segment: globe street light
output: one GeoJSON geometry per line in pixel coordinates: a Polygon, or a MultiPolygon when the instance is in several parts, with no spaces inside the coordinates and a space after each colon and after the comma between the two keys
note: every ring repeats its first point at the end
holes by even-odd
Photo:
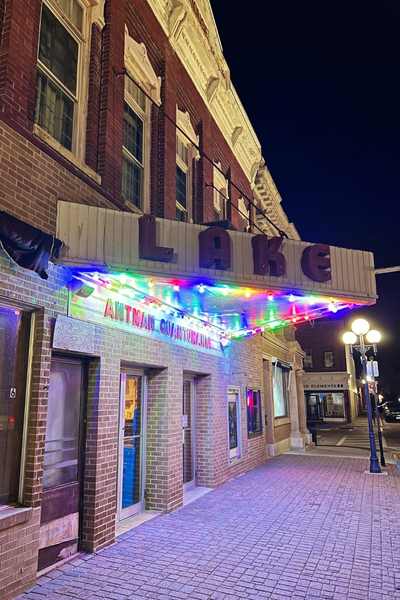
{"type": "Polygon", "coordinates": [[[357,345],[357,349],[361,351],[362,372],[362,383],[364,387],[364,393],[367,406],[368,424],[370,448],[370,473],[381,473],[381,468],[377,456],[375,438],[373,427],[372,410],[371,400],[369,392],[369,387],[367,379],[367,362],[365,340],[365,336],[368,343],[375,344],[381,340],[381,333],[375,330],[370,330],[370,326],[367,320],[362,318],[358,318],[353,321],[351,325],[351,331],[344,334],[342,339],[345,344],[352,345],[357,345]]]}

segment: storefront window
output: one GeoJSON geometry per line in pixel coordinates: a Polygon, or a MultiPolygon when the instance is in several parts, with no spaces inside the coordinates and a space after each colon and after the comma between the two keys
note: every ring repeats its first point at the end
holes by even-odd
{"type": "Polygon", "coordinates": [[[82,390],[82,366],[80,362],[55,358],[52,362],[52,367],[50,375],[47,422],[45,444],[43,487],[47,489],[73,482],[78,481],[78,469],[79,447],[81,402],[82,390]]]}
{"type": "Polygon", "coordinates": [[[262,432],[262,420],[261,397],[261,392],[258,390],[253,390],[249,389],[247,392],[247,416],[248,436],[251,437],[256,435],[262,432]]]}
{"type": "Polygon", "coordinates": [[[327,418],[344,418],[344,393],[327,393],[322,395],[323,397],[324,416],[327,418]]]}
{"type": "Polygon", "coordinates": [[[240,455],[240,421],[239,423],[240,400],[239,391],[228,391],[228,425],[229,445],[230,459],[238,458],[240,455]]]}
{"type": "Polygon", "coordinates": [[[0,307],[0,444],[0,504],[6,504],[17,500],[18,494],[23,423],[27,361],[28,334],[29,316],[15,309],[6,307],[0,307]]]}
{"type": "Polygon", "coordinates": [[[338,393],[333,392],[319,393],[318,392],[307,395],[307,407],[308,417],[311,419],[326,419],[345,418],[345,410],[344,393],[336,392],[338,393]]]}
{"type": "Polygon", "coordinates": [[[279,365],[275,365],[274,369],[273,384],[274,410],[274,414],[275,418],[284,417],[288,416],[289,412],[288,408],[289,404],[289,369],[283,367],[279,365]]]}

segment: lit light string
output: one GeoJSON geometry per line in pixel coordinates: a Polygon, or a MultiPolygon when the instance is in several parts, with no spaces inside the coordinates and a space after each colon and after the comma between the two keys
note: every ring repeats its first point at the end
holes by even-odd
{"type": "MultiPolygon", "coordinates": [[[[204,328],[210,328],[215,330],[222,344],[227,338],[227,333],[224,328],[208,321],[189,312],[183,308],[175,306],[158,298],[151,294],[143,291],[131,283],[136,279],[130,275],[121,274],[118,281],[122,287],[126,287],[134,295],[138,294],[144,298],[145,302],[139,300],[140,304],[148,306],[156,307],[167,316],[172,316],[187,319],[189,325],[197,326],[201,325],[204,328]]],[[[78,277],[85,281],[90,285],[99,285],[115,293],[113,288],[115,283],[115,279],[109,277],[108,281],[104,279],[104,273],[92,273],[89,275],[85,272],[79,272],[78,277]]],[[[173,287],[175,292],[178,292],[181,287],[174,283],[173,287]]],[[[147,282],[150,289],[152,286],[152,278],[147,282]]],[[[131,296],[126,297],[132,300],[131,296]]],[[[117,291],[120,292],[119,288],[117,291]]]]}
{"type": "Polygon", "coordinates": [[[269,290],[235,286],[217,282],[207,282],[200,280],[159,279],[138,274],[120,272],[116,273],[85,271],[80,270],[75,276],[90,285],[100,285],[114,293],[130,299],[134,296],[141,296],[138,302],[170,316],[183,318],[194,328],[210,329],[221,342],[226,343],[230,340],[237,340],[261,333],[267,330],[275,331],[292,324],[297,325],[353,307],[356,303],[350,300],[321,296],[303,295],[285,290],[269,290]],[[214,299],[217,304],[206,310],[208,299],[214,299]],[[229,301],[233,302],[240,299],[240,306],[229,307],[229,301]],[[218,299],[222,305],[218,307],[218,299]],[[258,316],[263,312],[263,317],[258,316]]]}

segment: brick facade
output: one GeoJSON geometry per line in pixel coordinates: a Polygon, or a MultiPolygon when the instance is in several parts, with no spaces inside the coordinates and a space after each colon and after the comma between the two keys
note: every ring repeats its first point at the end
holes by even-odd
{"type": "MultiPolygon", "coordinates": [[[[263,354],[267,343],[259,337],[236,345],[219,356],[79,321],[65,321],[63,343],[54,344],[54,329],[67,315],[66,267],[50,266],[48,281],[43,281],[34,273],[20,268],[0,253],[0,304],[15,306],[34,315],[29,374],[26,443],[21,504],[30,510],[3,519],[0,509],[0,585],[3,600],[11,599],[35,580],[40,534],[40,515],[43,491],[42,485],[51,358],[56,351],[85,358],[87,363],[86,426],[80,548],[93,552],[114,541],[117,504],[119,396],[121,366],[129,365],[141,368],[147,379],[146,509],[169,511],[181,506],[183,498],[182,473],[182,382],[185,374],[190,374],[196,381],[196,481],[197,485],[213,487],[262,463],[266,457],[267,430],[251,440],[247,436],[246,387],[261,389],[265,406],[272,401],[272,390],[264,381],[263,354]],[[232,386],[240,391],[241,427],[240,459],[230,462],[229,457],[227,423],[227,389],[232,386]]],[[[121,197],[125,24],[134,40],[145,45],[156,74],[162,77],[161,106],[151,108],[150,209],[155,216],[175,219],[176,128],[164,114],[175,117],[176,107],[189,112],[194,128],[199,133],[201,150],[213,160],[219,160],[224,171],[248,196],[252,194],[250,183],[188,74],[171,48],[168,39],[145,0],[105,1],[105,28],[92,22],[88,69],[88,113],[83,165],[38,135],[34,127],[36,64],[41,1],[11,0],[0,5],[0,209],[50,234],[56,233],[57,205],[60,200],[106,208],[128,210],[121,197]]],[[[213,165],[203,157],[198,161],[194,175],[194,218],[198,223],[213,220],[213,165]]],[[[234,226],[244,226],[233,209],[232,220],[234,226]]],[[[234,189],[232,199],[235,204],[240,194],[234,189]]]]}
{"type": "Polygon", "coordinates": [[[304,350],[312,353],[312,367],[305,366],[305,371],[314,372],[346,371],[345,347],[341,339],[341,335],[345,330],[346,326],[344,320],[322,320],[314,322],[312,327],[309,325],[304,325],[298,328],[296,332],[296,337],[304,350]],[[324,351],[329,351],[333,352],[334,358],[334,366],[331,368],[327,368],[324,363],[324,351]]]}

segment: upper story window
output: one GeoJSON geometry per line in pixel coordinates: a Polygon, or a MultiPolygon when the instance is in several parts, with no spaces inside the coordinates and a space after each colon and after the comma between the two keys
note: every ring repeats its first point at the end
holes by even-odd
{"type": "Polygon", "coordinates": [[[149,153],[148,145],[149,140],[148,134],[149,126],[146,109],[147,103],[145,93],[135,84],[126,77],[126,85],[124,109],[123,136],[122,192],[123,198],[138,208],[143,209],[144,207],[145,193],[148,187],[149,153]]]}
{"type": "Polygon", "coordinates": [[[226,220],[228,217],[228,181],[221,171],[222,168],[221,163],[217,162],[214,166],[213,173],[213,201],[214,217],[216,221],[226,220]]]}
{"type": "Polygon", "coordinates": [[[304,358],[304,362],[303,360],[304,366],[306,368],[312,368],[313,366],[313,359],[312,352],[310,351],[306,351],[304,358]]]}
{"type": "Polygon", "coordinates": [[[244,230],[246,231],[250,231],[250,205],[243,197],[239,197],[238,204],[239,216],[242,221],[244,225],[244,230]]]}
{"type": "Polygon", "coordinates": [[[125,78],[125,97],[124,110],[122,160],[122,196],[128,203],[144,212],[149,212],[150,206],[150,179],[151,109],[152,101],[160,105],[161,80],[156,74],[148,57],[145,45],[137,42],[130,36],[127,27],[125,27],[125,41],[124,62],[128,74],[125,78]]]}
{"type": "Polygon", "coordinates": [[[193,184],[195,163],[195,159],[199,159],[199,154],[197,148],[199,141],[191,122],[189,113],[181,111],[177,106],[176,117],[177,122],[176,151],[176,220],[183,221],[193,221],[193,184]]]}
{"type": "Polygon", "coordinates": [[[334,352],[332,351],[324,351],[323,355],[324,367],[327,368],[333,368],[335,365],[334,356],[334,352]]]}
{"type": "Polygon", "coordinates": [[[78,0],[59,0],[50,4],[43,3],[42,6],[38,52],[37,98],[36,103],[35,120],[38,125],[67,150],[74,151],[76,143],[77,108],[81,98],[80,71],[80,66],[83,42],[84,10],[78,0]]]}
{"type": "Polygon", "coordinates": [[[176,152],[176,219],[180,221],[188,221],[191,196],[191,165],[190,165],[188,148],[178,134],[176,144],[177,151],[176,152]]]}

